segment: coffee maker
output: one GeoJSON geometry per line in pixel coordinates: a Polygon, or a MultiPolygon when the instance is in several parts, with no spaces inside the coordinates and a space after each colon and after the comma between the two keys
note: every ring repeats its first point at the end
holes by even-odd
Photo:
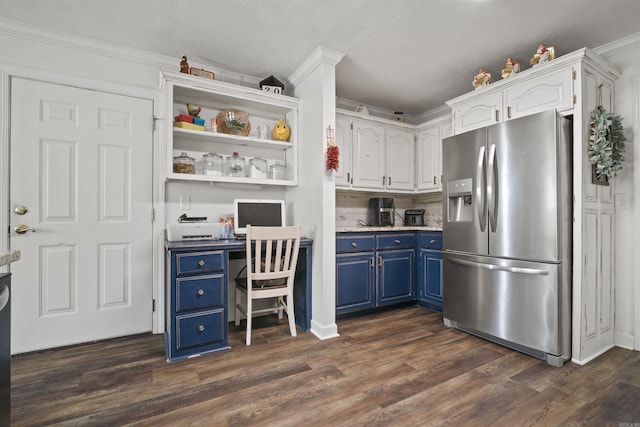
{"type": "Polygon", "coordinates": [[[393,198],[384,197],[384,198],[369,198],[368,215],[368,223],[372,226],[393,226],[394,224],[395,207],[393,198]]]}

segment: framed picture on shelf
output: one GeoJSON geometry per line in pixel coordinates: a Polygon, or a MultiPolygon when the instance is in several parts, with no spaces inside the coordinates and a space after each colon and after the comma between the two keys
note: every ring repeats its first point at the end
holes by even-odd
{"type": "Polygon", "coordinates": [[[215,79],[215,73],[202,69],[191,67],[190,66],[189,74],[210,79],[215,79]]]}

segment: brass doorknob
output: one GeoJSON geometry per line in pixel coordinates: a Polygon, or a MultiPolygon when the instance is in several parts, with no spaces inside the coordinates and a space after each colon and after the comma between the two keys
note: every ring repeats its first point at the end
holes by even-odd
{"type": "Polygon", "coordinates": [[[28,211],[28,210],[25,206],[19,205],[14,208],[14,212],[19,215],[23,215],[27,213],[28,211]]]}
{"type": "Polygon", "coordinates": [[[23,234],[27,232],[28,231],[35,232],[36,230],[24,224],[18,224],[14,229],[17,234],[23,234]]]}

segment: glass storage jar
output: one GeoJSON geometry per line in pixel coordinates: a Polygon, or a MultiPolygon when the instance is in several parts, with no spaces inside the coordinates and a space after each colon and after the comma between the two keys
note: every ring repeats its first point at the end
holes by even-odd
{"type": "Polygon", "coordinates": [[[204,171],[204,175],[217,176],[222,176],[224,171],[224,160],[222,156],[214,152],[210,152],[203,155],[204,171]]]}
{"type": "Polygon", "coordinates": [[[276,162],[269,167],[269,171],[268,176],[269,179],[279,180],[283,180],[286,179],[286,166],[276,161],[276,162]]]}
{"type": "Polygon", "coordinates": [[[195,159],[189,156],[183,151],[180,155],[173,158],[173,172],[176,173],[191,174],[195,174],[195,159]]]}
{"type": "Polygon", "coordinates": [[[246,177],[246,163],[244,157],[239,156],[237,152],[233,152],[233,155],[227,159],[227,172],[229,176],[234,177],[246,177]]]}
{"type": "Polygon", "coordinates": [[[255,157],[249,161],[249,176],[252,178],[265,179],[267,176],[267,161],[260,157],[255,157]]]}

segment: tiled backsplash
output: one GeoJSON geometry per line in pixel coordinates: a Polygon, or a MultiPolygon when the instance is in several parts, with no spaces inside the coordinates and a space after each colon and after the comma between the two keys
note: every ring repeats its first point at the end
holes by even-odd
{"type": "Polygon", "coordinates": [[[368,199],[375,197],[393,197],[396,210],[396,214],[395,221],[396,225],[402,225],[404,220],[404,211],[407,209],[425,209],[424,221],[426,226],[438,227],[442,227],[442,193],[432,193],[420,195],[391,194],[387,193],[374,193],[351,191],[344,191],[336,190],[336,227],[355,227],[359,225],[363,225],[367,223],[368,208],[368,199]]]}

